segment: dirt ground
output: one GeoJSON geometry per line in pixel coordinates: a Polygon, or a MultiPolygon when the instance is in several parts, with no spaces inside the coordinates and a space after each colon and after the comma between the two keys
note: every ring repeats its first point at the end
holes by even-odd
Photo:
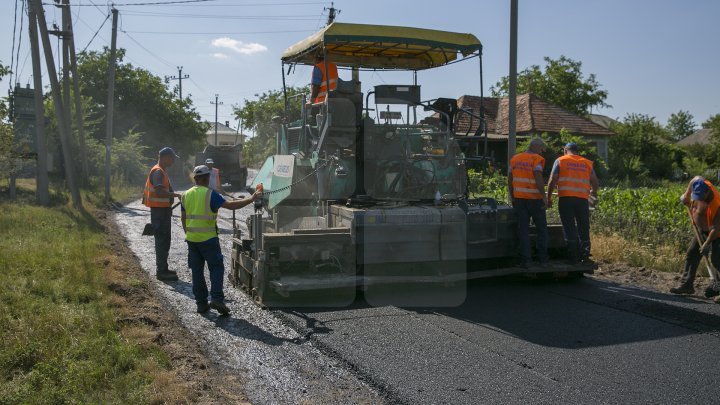
{"type": "MultiPolygon", "coordinates": [[[[664,293],[668,293],[670,288],[680,285],[681,272],[664,272],[642,267],[635,267],[622,263],[598,262],[598,268],[591,277],[612,282],[642,287],[664,293]]],[[[704,290],[711,282],[703,263],[701,263],[698,269],[698,275],[694,283],[695,291],[693,297],[708,300],[704,295],[704,290]]]]}
{"type": "Polygon", "coordinates": [[[103,258],[103,264],[106,268],[108,287],[115,294],[110,298],[118,317],[118,323],[124,336],[148,350],[159,349],[169,357],[170,366],[168,370],[156,370],[150,402],[173,404],[183,403],[206,404],[249,403],[244,393],[244,384],[232,373],[225,372],[205,355],[197,340],[192,338],[188,330],[182,326],[175,313],[160,302],[150,285],[147,272],[143,271],[137,258],[129,248],[119,229],[107,212],[98,212],[97,217],[106,230],[107,244],[113,252],[110,257],[103,258]]]}

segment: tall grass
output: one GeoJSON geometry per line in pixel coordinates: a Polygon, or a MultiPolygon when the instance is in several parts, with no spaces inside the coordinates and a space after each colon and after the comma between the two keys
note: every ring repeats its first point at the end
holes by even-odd
{"type": "Polygon", "coordinates": [[[61,192],[53,192],[54,208],[38,207],[31,204],[33,197],[26,184],[21,182],[18,197],[19,203],[0,199],[0,334],[0,404],[29,403],[146,403],[151,396],[147,392],[153,381],[155,372],[169,367],[169,359],[156,347],[135,344],[126,339],[115,319],[104,273],[103,258],[111,254],[106,246],[102,228],[90,213],[69,209],[66,196],[61,192]]]}

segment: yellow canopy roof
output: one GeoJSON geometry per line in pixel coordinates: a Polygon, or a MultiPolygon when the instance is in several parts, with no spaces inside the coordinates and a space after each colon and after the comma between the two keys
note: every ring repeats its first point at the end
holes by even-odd
{"type": "Polygon", "coordinates": [[[457,60],[459,54],[465,57],[478,51],[483,47],[475,35],[417,28],[344,23],[335,22],[320,31],[286,49],[282,56],[283,63],[314,64],[314,56],[325,47],[329,60],[340,66],[376,69],[389,69],[420,70],[440,66],[457,60]]]}

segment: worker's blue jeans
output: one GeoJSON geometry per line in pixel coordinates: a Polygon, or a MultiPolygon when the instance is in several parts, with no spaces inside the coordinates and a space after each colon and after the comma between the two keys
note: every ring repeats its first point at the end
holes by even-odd
{"type": "Polygon", "coordinates": [[[207,262],[210,276],[210,293],[211,301],[220,303],[224,303],[223,283],[224,267],[222,254],[219,242],[219,238],[213,238],[204,242],[193,242],[187,241],[188,247],[188,266],[190,267],[192,275],[192,290],[197,304],[203,304],[208,302],[208,290],[204,274],[205,263],[207,262]]]}
{"type": "Polygon", "coordinates": [[[547,246],[548,235],[547,228],[546,209],[542,199],[524,199],[516,198],[513,203],[518,222],[518,234],[521,263],[528,264],[531,262],[531,251],[529,231],[529,226],[531,217],[536,229],[536,246],[538,254],[538,259],[541,263],[545,263],[549,261],[547,246]]]}
{"type": "Polygon", "coordinates": [[[151,207],[151,223],[153,231],[155,245],[156,263],[156,271],[160,273],[168,271],[168,259],[171,242],[171,229],[172,209],[169,207],[151,207]]]}
{"type": "Polygon", "coordinates": [[[591,249],[589,229],[590,224],[589,211],[589,204],[587,199],[576,197],[560,197],[558,204],[559,213],[562,223],[564,236],[567,246],[570,261],[584,260],[589,258],[591,249]]]}

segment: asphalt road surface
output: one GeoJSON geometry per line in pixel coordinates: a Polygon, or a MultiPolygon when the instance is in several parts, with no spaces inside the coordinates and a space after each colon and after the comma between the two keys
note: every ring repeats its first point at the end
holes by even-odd
{"type": "MultiPolygon", "coordinates": [[[[439,404],[524,403],[717,403],[720,396],[720,305],[587,278],[573,282],[534,282],[508,279],[474,281],[467,285],[467,298],[461,306],[446,308],[403,308],[390,305],[378,307],[368,306],[360,293],[352,306],[344,308],[288,308],[269,311],[258,310],[245,296],[226,284],[225,288],[232,314],[230,318],[195,315],[180,221],[176,217],[170,267],[180,272],[179,283],[157,283],[157,290],[177,312],[181,321],[206,343],[209,355],[232,372],[241,374],[248,380],[248,396],[253,403],[435,403],[439,404]]],[[[152,238],[139,236],[150,214],[136,202],[118,211],[115,218],[147,272],[154,273],[152,238]]],[[[220,211],[221,242],[227,259],[230,249],[231,213],[220,211]]],[[[244,228],[244,216],[250,213],[250,207],[237,212],[238,224],[244,228]]]]}

